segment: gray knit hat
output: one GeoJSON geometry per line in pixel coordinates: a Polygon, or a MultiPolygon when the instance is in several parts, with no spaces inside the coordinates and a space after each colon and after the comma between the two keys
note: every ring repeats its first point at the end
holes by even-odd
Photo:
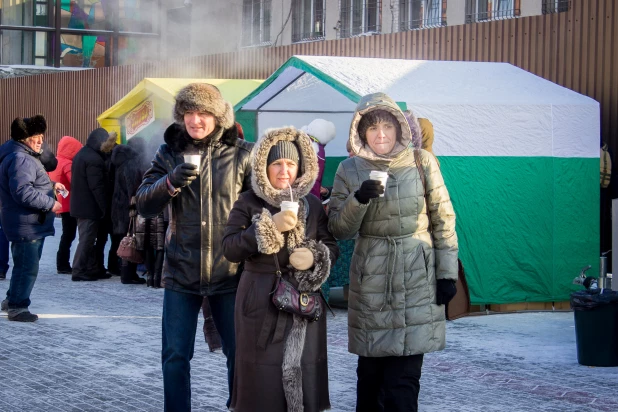
{"type": "Polygon", "coordinates": [[[267,160],[267,166],[278,160],[283,158],[292,160],[296,162],[300,167],[299,162],[300,158],[299,153],[297,146],[293,142],[289,141],[280,141],[272,147],[269,152],[267,160]]]}

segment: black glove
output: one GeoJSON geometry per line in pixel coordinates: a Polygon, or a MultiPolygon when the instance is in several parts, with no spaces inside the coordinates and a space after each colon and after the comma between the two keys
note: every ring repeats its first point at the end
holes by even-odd
{"type": "Polygon", "coordinates": [[[380,180],[367,180],[361,183],[360,188],[356,191],[354,195],[359,202],[363,204],[368,204],[371,199],[376,198],[383,194],[385,189],[380,180]]]}
{"type": "Polygon", "coordinates": [[[189,163],[183,163],[175,167],[175,168],[169,175],[170,183],[176,188],[181,188],[189,185],[192,181],[196,179],[198,175],[197,166],[193,164],[189,163]]]}
{"type": "Polygon", "coordinates": [[[457,291],[456,285],[456,281],[448,279],[438,279],[437,282],[437,292],[436,290],[437,305],[447,304],[452,300],[455,295],[457,291]]]}

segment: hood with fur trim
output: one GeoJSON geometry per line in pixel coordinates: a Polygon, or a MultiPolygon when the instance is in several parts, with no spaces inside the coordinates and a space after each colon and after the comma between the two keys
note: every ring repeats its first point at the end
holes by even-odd
{"type": "Polygon", "coordinates": [[[421,131],[415,116],[411,112],[409,117],[407,118],[399,107],[390,97],[383,93],[374,93],[362,97],[356,108],[350,127],[349,140],[352,150],[356,156],[370,160],[379,160],[389,162],[395,160],[398,156],[402,155],[406,148],[415,140],[420,139],[421,131]],[[358,133],[358,126],[361,119],[366,113],[379,109],[384,110],[394,115],[399,122],[402,133],[401,140],[396,143],[394,149],[388,155],[379,155],[374,152],[366,145],[362,141],[358,133]]]}
{"type": "Polygon", "coordinates": [[[190,111],[203,112],[207,112],[213,115],[216,119],[217,125],[225,129],[228,129],[235,125],[233,109],[230,103],[225,100],[216,86],[206,83],[191,83],[180,90],[175,98],[175,105],[173,109],[173,115],[175,122],[184,129],[184,117],[185,113],[190,111]]]}
{"type": "Polygon", "coordinates": [[[106,141],[109,137],[109,133],[103,128],[97,128],[90,133],[87,140],[86,145],[87,146],[101,153],[101,147],[106,141]]]}
{"type": "Polygon", "coordinates": [[[251,184],[256,195],[271,205],[278,208],[283,200],[290,200],[290,189],[275,189],[271,184],[267,175],[267,160],[271,147],[280,141],[290,141],[295,143],[299,150],[302,173],[292,185],[292,197],[297,200],[309,194],[318,176],[318,165],[317,156],[311,145],[311,140],[306,133],[293,127],[268,129],[255,145],[251,154],[251,163],[252,167],[251,184]]]}

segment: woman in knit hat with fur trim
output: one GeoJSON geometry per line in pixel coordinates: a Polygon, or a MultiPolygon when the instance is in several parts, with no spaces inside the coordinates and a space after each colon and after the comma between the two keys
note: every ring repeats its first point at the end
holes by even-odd
{"type": "Polygon", "coordinates": [[[244,262],[244,270],[238,289],[235,319],[237,338],[236,368],[231,410],[241,412],[258,410],[271,412],[298,411],[310,412],[330,409],[328,375],[325,316],[312,323],[287,312],[279,311],[272,302],[270,294],[276,278],[276,258],[284,278],[295,284],[300,292],[316,292],[326,279],[338,255],[337,243],[327,229],[327,217],[318,198],[308,195],[315,182],[318,172],[317,158],[310,139],[304,132],[289,127],[269,130],[258,141],[252,153],[252,190],[242,193],[230,214],[223,239],[224,257],[233,262],[244,262]],[[300,204],[298,212],[280,210],[281,202],[292,198],[300,204]]]}

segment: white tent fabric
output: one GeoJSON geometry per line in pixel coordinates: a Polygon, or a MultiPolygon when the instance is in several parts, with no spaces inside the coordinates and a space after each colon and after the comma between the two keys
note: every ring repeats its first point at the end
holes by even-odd
{"type": "MultiPolygon", "coordinates": [[[[258,128],[261,133],[267,128],[289,124],[297,126],[298,116],[288,112],[299,111],[310,114],[307,122],[326,113],[338,113],[338,125],[348,123],[356,103],[341,90],[356,97],[379,91],[386,93],[396,101],[403,102],[419,116],[429,118],[434,126],[435,134],[434,153],[444,156],[497,156],[598,157],[598,137],[600,133],[600,110],[598,102],[506,63],[430,61],[318,56],[294,56],[289,66],[276,76],[273,82],[243,104],[241,110],[258,110],[258,128]]],[[[338,128],[336,144],[327,146],[327,156],[340,156],[345,154],[343,144],[348,131],[338,128]]]]}

